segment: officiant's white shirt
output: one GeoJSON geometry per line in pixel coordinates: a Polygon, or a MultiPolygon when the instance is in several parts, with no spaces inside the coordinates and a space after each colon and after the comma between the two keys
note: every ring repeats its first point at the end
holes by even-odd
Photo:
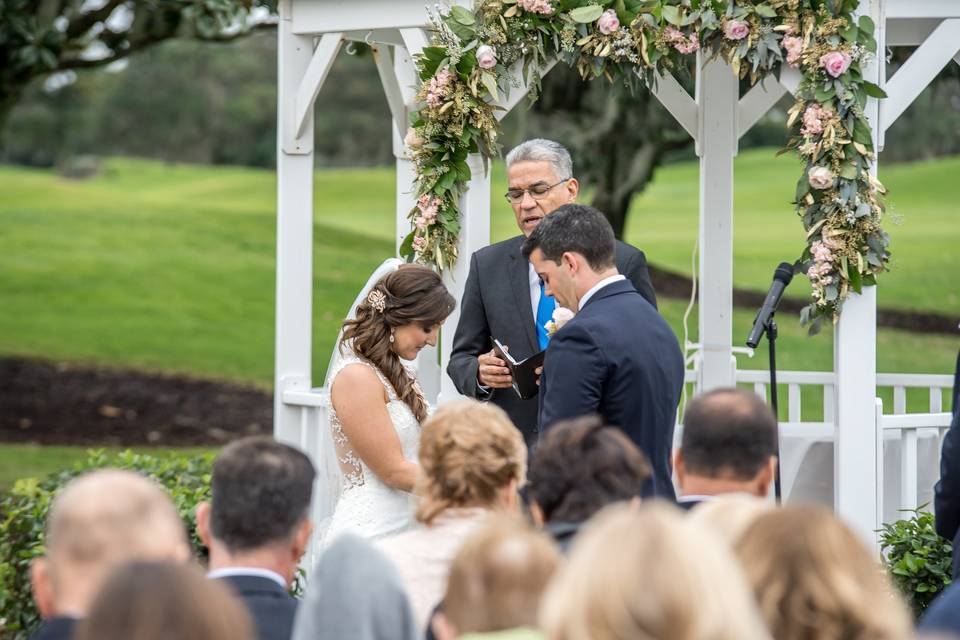
{"type": "Polygon", "coordinates": [[[579,309],[582,309],[593,295],[602,288],[610,284],[627,279],[623,274],[617,274],[616,275],[610,276],[600,281],[584,294],[584,296],[579,300],[578,305],[579,309]]]}

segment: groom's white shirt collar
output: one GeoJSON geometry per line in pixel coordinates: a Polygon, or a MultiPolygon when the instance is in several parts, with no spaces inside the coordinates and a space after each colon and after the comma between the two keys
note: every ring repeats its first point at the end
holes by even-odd
{"type": "Polygon", "coordinates": [[[617,274],[607,277],[600,281],[584,294],[584,295],[580,300],[578,304],[579,309],[582,310],[591,297],[602,288],[610,284],[627,279],[623,274],[617,274]]]}
{"type": "Polygon", "coordinates": [[[211,579],[218,579],[230,577],[244,576],[259,577],[267,578],[275,582],[286,590],[288,586],[282,576],[272,571],[266,569],[253,567],[231,567],[210,571],[206,576],[211,579]]]}

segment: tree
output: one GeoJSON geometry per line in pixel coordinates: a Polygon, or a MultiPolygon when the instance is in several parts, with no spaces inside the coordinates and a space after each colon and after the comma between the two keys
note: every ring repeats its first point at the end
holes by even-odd
{"type": "Polygon", "coordinates": [[[591,204],[607,216],[618,238],[623,237],[630,205],[634,196],[644,190],[653,177],[655,170],[673,154],[692,147],[692,140],[652,93],[643,88],[633,91],[621,84],[597,80],[590,82],[582,81],[575,70],[559,65],[544,78],[541,96],[532,109],[539,117],[527,119],[524,133],[562,140],[570,149],[576,160],[576,175],[587,189],[594,189],[591,204]]]}
{"type": "Polygon", "coordinates": [[[276,11],[276,0],[98,0],[0,0],[0,127],[26,87],[34,80],[54,73],[107,65],[154,44],[176,37],[191,37],[199,40],[223,42],[242,37],[254,29],[274,27],[256,18],[276,11]]]}

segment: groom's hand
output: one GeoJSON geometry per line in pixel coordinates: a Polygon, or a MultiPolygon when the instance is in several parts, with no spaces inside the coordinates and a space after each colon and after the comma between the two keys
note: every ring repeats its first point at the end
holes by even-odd
{"type": "Polygon", "coordinates": [[[492,349],[489,353],[481,354],[478,358],[478,381],[483,386],[491,388],[506,388],[511,386],[512,382],[512,377],[508,369],[503,361],[495,355],[495,353],[492,349]]]}

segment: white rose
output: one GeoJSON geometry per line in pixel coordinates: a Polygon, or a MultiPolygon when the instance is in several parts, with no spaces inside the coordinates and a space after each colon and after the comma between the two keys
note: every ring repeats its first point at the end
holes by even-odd
{"type": "Polygon", "coordinates": [[[598,28],[602,34],[609,35],[620,29],[620,23],[615,10],[610,9],[603,12],[597,22],[598,28]]]}
{"type": "Polygon", "coordinates": [[[563,327],[566,323],[574,317],[574,312],[567,308],[559,306],[555,308],[552,318],[558,330],[563,327]]]}
{"type": "Polygon", "coordinates": [[[497,64],[496,51],[492,46],[486,45],[481,45],[477,50],[476,55],[479,66],[483,69],[491,69],[497,64]]]}
{"type": "Polygon", "coordinates": [[[831,187],[834,181],[834,174],[829,168],[821,166],[816,166],[809,171],[808,177],[809,185],[815,189],[823,190],[831,187]]]}
{"type": "Polygon", "coordinates": [[[414,150],[418,149],[423,145],[423,141],[417,133],[415,129],[411,127],[408,130],[404,138],[404,144],[409,148],[414,150]]]}

